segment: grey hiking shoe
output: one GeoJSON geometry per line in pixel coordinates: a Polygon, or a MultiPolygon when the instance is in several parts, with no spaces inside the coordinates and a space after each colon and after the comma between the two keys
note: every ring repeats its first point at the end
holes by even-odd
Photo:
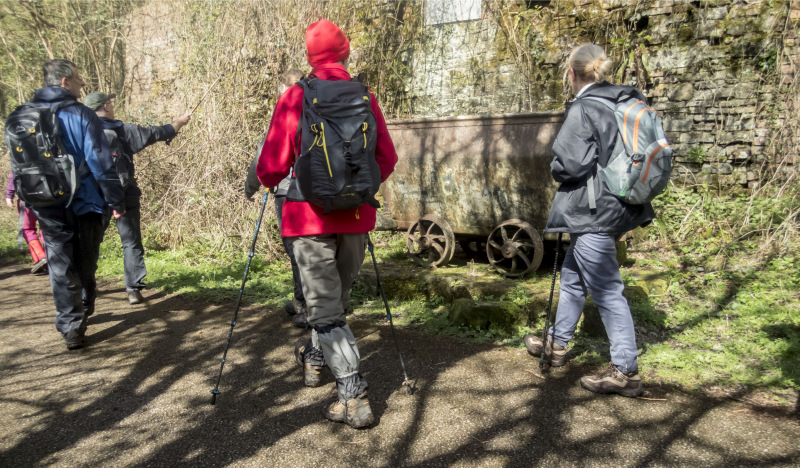
{"type": "Polygon", "coordinates": [[[34,265],[31,270],[32,275],[33,274],[37,274],[41,272],[45,269],[47,265],[47,261],[45,257],[36,262],[34,265]]]}
{"type": "Polygon", "coordinates": [[[141,293],[140,289],[129,289],[127,292],[128,300],[131,305],[136,305],[141,303],[145,301],[145,299],[141,293]]]}
{"type": "Polygon", "coordinates": [[[286,302],[284,307],[284,311],[289,315],[294,315],[300,313],[306,313],[306,307],[305,302],[294,299],[286,302]]]}
{"type": "Polygon", "coordinates": [[[611,363],[609,368],[595,375],[585,376],[581,378],[580,383],[582,387],[590,391],[601,394],[609,394],[613,393],[628,397],[635,397],[641,394],[643,390],[638,370],[627,373],[623,373],[618,367],[611,363]]]}
{"type": "Polygon", "coordinates": [[[366,391],[356,397],[348,400],[344,404],[338,400],[334,401],[325,408],[324,414],[327,419],[336,422],[343,422],[356,429],[365,428],[369,426],[375,421],[369,403],[366,391]]]}
{"type": "Polygon", "coordinates": [[[305,361],[305,355],[306,347],[311,345],[311,340],[307,338],[300,338],[296,343],[294,351],[295,358],[298,365],[303,368],[304,374],[304,385],[308,387],[317,387],[321,385],[321,378],[320,376],[323,366],[315,366],[305,361]]]}
{"type": "Polygon", "coordinates": [[[292,324],[296,327],[304,329],[308,329],[309,327],[307,316],[307,314],[304,310],[304,312],[298,313],[292,318],[292,324]]]}
{"type": "MultiPolygon", "coordinates": [[[[550,358],[550,365],[553,367],[560,367],[566,365],[567,355],[567,351],[566,347],[553,343],[549,338],[547,348],[545,355],[550,358]]],[[[543,343],[542,339],[532,334],[529,334],[524,337],[524,343],[530,355],[537,356],[537,357],[542,356],[543,343]]]]}
{"type": "Polygon", "coordinates": [[[73,337],[65,338],[66,346],[68,350],[77,350],[82,348],[86,345],[86,340],[85,333],[80,333],[73,337]]]}

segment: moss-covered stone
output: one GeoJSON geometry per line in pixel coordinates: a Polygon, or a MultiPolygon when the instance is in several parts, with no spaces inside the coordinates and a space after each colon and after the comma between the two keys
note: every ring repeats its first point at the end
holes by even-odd
{"type": "Polygon", "coordinates": [[[494,328],[508,332],[512,332],[516,326],[525,325],[528,319],[521,309],[514,303],[503,301],[499,302],[481,301],[475,301],[471,299],[456,299],[451,306],[448,316],[449,320],[456,326],[465,326],[476,329],[485,329],[494,328]]]}

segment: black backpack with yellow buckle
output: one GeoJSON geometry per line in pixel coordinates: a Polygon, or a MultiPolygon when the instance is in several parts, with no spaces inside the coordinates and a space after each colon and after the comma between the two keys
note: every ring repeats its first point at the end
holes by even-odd
{"type": "Polygon", "coordinates": [[[371,107],[371,96],[366,86],[355,80],[327,81],[312,76],[296,83],[304,89],[303,112],[299,121],[296,140],[297,155],[287,199],[293,201],[307,201],[323,208],[326,215],[333,210],[348,210],[367,204],[376,208],[380,206],[375,196],[381,184],[380,169],[376,160],[377,126],[376,119],[371,107]]]}

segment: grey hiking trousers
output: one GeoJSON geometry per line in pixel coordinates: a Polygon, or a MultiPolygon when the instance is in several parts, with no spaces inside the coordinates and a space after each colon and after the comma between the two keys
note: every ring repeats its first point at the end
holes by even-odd
{"type": "Polygon", "coordinates": [[[614,235],[609,233],[585,233],[583,234],[571,234],[571,243],[562,266],[558,306],[554,326],[551,330],[555,343],[564,347],[572,339],[585,304],[587,293],[591,295],[597,306],[610,342],[610,351],[612,363],[625,373],[638,370],[637,358],[638,354],[633,319],[627,302],[622,293],[624,288],[616,256],[616,240],[614,235]]]}
{"type": "Polygon", "coordinates": [[[367,234],[325,234],[290,238],[297,263],[308,312],[308,322],[312,329],[312,347],[321,350],[324,357],[324,364],[328,365],[337,381],[340,401],[344,402],[362,393],[367,387],[367,382],[359,372],[360,356],[353,333],[345,321],[344,298],[352,285],[364,259],[367,242],[367,234]]]}

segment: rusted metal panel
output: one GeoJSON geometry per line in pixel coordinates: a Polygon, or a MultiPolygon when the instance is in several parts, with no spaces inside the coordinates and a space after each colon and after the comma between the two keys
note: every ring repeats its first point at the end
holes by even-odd
{"type": "Polygon", "coordinates": [[[557,187],[550,174],[549,166],[552,159],[552,144],[563,121],[563,112],[534,113],[388,121],[388,128],[400,158],[395,171],[383,186],[383,193],[390,216],[396,223],[396,229],[406,229],[425,214],[434,214],[447,220],[457,235],[488,236],[494,227],[511,218],[518,218],[526,221],[541,232],[545,225],[550,205],[557,187]]]}

